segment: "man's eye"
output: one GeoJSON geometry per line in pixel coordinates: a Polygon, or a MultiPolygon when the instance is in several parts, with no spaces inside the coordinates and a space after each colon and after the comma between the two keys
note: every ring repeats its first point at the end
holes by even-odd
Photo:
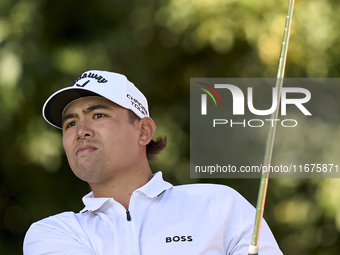
{"type": "Polygon", "coordinates": [[[75,123],[77,122],[72,121],[74,122],[71,122],[66,125],[66,129],[67,129],[77,124],[75,123]]]}
{"type": "Polygon", "coordinates": [[[105,117],[105,115],[103,114],[95,114],[94,117],[96,119],[105,117]]]}

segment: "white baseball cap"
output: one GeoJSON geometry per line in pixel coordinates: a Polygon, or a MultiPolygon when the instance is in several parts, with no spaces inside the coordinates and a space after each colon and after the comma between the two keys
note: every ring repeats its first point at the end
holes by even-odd
{"type": "Polygon", "coordinates": [[[72,86],[61,89],[50,96],[44,104],[42,112],[44,118],[51,125],[60,129],[62,128],[62,113],[67,105],[78,98],[90,96],[101,96],[121,106],[134,112],[139,118],[149,117],[148,105],[146,97],[139,91],[137,87],[127,79],[124,75],[107,71],[91,70],[85,72],[78,77],[72,86]]]}

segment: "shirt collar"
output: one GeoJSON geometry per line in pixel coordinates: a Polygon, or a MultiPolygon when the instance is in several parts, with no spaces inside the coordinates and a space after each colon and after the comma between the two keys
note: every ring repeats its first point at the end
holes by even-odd
{"type": "Polygon", "coordinates": [[[166,190],[172,187],[172,184],[169,183],[163,180],[162,173],[163,172],[157,172],[150,181],[140,188],[135,191],[136,192],[142,193],[146,195],[147,197],[151,198],[155,198],[159,196],[166,190]]]}
{"type": "MultiPolygon", "coordinates": [[[[158,172],[154,174],[152,179],[147,183],[143,186],[136,190],[134,192],[143,194],[150,198],[155,198],[159,196],[166,190],[172,187],[172,184],[169,183],[163,180],[162,173],[163,172],[158,172]]],[[[107,197],[100,197],[98,198],[94,197],[93,192],[91,192],[86,195],[82,199],[85,206],[85,208],[79,212],[93,211],[97,210],[100,208],[109,201],[114,199],[113,198],[107,197]]]]}

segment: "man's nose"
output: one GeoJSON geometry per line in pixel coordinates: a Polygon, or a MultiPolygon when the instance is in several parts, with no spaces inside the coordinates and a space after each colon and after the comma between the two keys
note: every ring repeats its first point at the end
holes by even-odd
{"type": "Polygon", "coordinates": [[[78,139],[83,139],[90,138],[94,136],[94,132],[90,125],[85,121],[81,121],[83,122],[78,123],[77,130],[77,135],[78,139]]]}

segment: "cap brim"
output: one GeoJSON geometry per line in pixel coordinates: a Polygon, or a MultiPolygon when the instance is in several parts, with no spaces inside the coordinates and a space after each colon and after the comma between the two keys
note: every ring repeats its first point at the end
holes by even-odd
{"type": "Polygon", "coordinates": [[[46,121],[57,128],[62,129],[62,113],[64,109],[68,104],[77,99],[82,97],[93,96],[102,96],[91,91],[87,90],[83,88],[72,88],[67,88],[59,91],[52,95],[46,102],[43,108],[43,115],[46,121]]]}

